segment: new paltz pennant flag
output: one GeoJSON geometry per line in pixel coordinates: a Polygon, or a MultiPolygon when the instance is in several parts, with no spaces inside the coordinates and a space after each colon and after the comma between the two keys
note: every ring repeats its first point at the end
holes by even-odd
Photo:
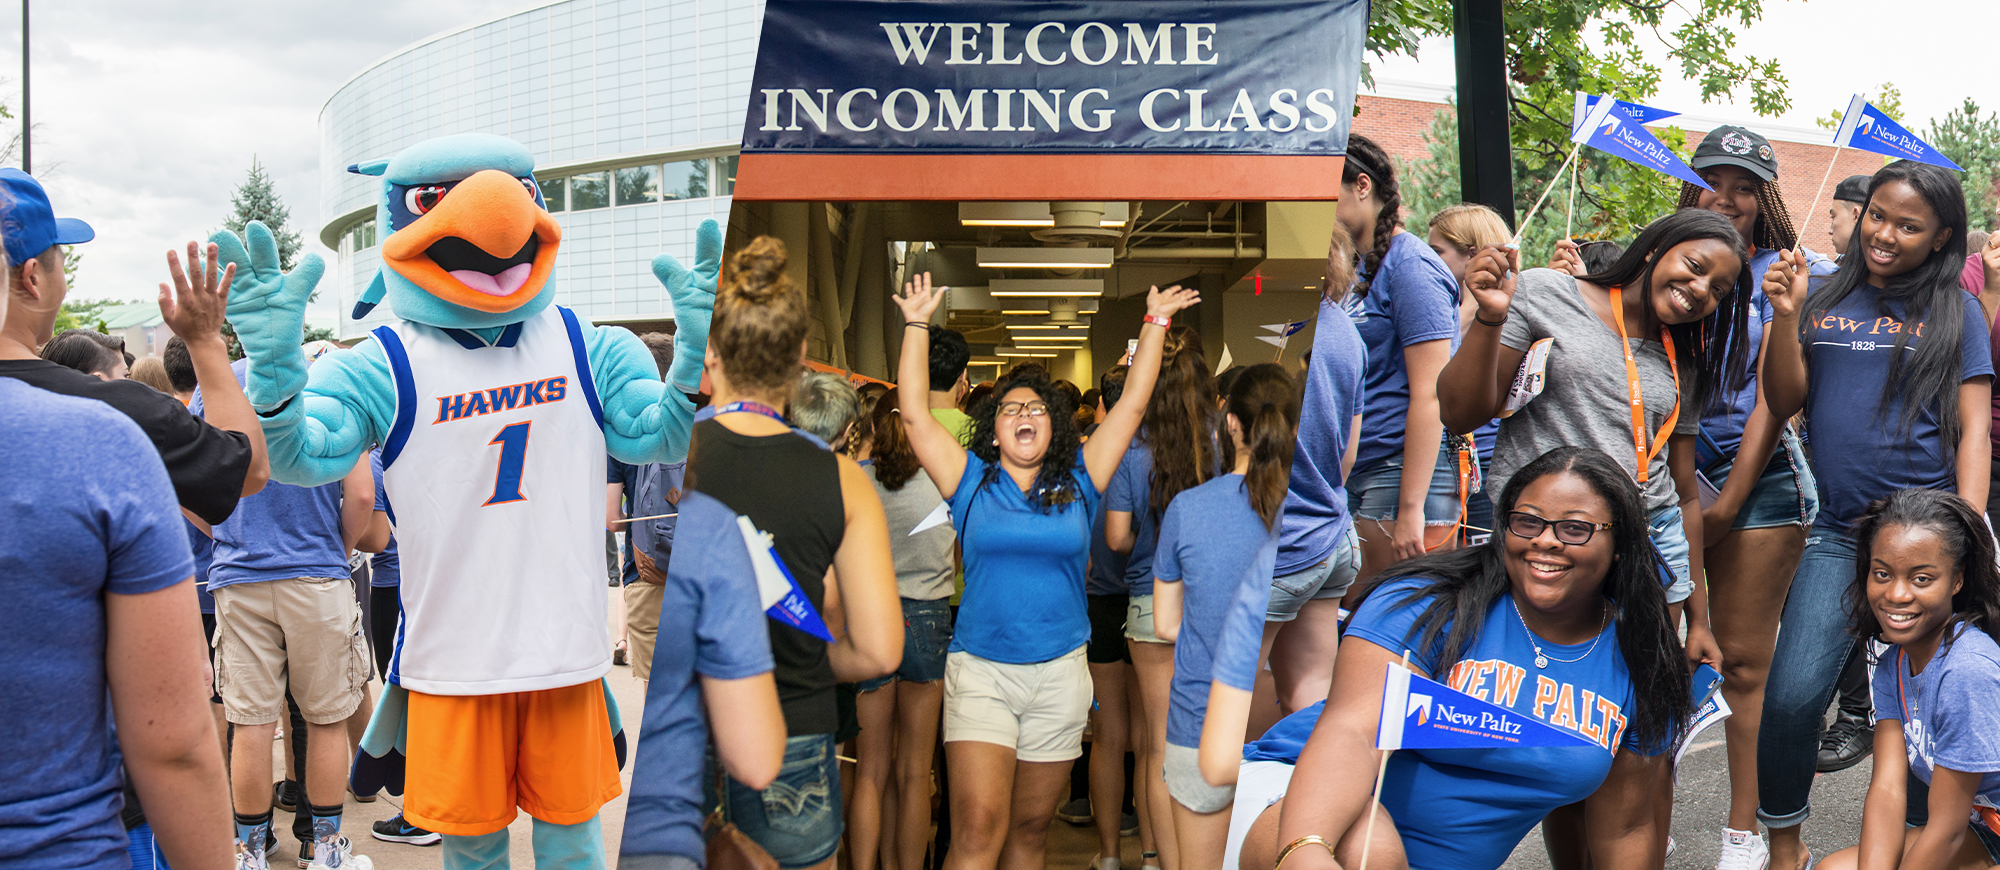
{"type": "Polygon", "coordinates": [[[1293,322],[1269,324],[1264,324],[1260,328],[1275,334],[1257,337],[1262,341],[1283,348],[1290,337],[1301,331],[1313,321],[1307,320],[1293,322]]]}
{"type": "Polygon", "coordinates": [[[1377,749],[1438,748],[1603,747],[1579,735],[1550,726],[1517,711],[1486,702],[1419,675],[1396,663],[1387,668],[1376,745],[1377,749]]]}
{"type": "Polygon", "coordinates": [[[1861,95],[1854,95],[1844,113],[1834,141],[1837,146],[1854,148],[1897,158],[1907,159],[1963,172],[1963,168],[1905,129],[1876,107],[1864,101],[1861,95]]]}
{"type": "Polygon", "coordinates": [[[737,522],[755,569],[761,601],[769,618],[818,637],[830,643],[835,641],[823,620],[774,549],[771,536],[757,529],[748,517],[738,516],[737,522]]]}
{"type": "Polygon", "coordinates": [[[1677,113],[1614,99],[1578,93],[1576,97],[1572,126],[1572,140],[1633,163],[1708,189],[1713,189],[1643,125],[1663,118],[1672,117],[1677,113]]]}

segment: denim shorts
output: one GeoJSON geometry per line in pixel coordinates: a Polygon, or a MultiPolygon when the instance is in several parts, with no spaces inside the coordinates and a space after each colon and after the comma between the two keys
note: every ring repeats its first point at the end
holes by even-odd
{"type": "Polygon", "coordinates": [[[1325,560],[1294,573],[1273,578],[1266,618],[1267,623],[1293,622],[1306,602],[1319,599],[1338,599],[1344,596],[1355,580],[1360,566],[1360,553],[1355,532],[1351,529],[1337,541],[1335,548],[1325,560]]]}
{"type": "Polygon", "coordinates": [[[953,632],[953,620],[947,599],[925,600],[902,598],[901,602],[905,632],[904,653],[899,669],[890,674],[858,683],[855,691],[864,693],[879,689],[895,679],[913,682],[929,682],[943,679],[947,651],[953,632]]]}
{"type": "MultiPolygon", "coordinates": [[[[1393,521],[1397,517],[1404,456],[1400,452],[1353,469],[1346,481],[1350,511],[1358,518],[1381,522],[1393,521]]],[[[1434,470],[1424,508],[1426,525],[1448,525],[1458,521],[1461,510],[1456,451],[1443,446],[1434,470]]]]}
{"type": "Polygon", "coordinates": [[[1173,642],[1160,638],[1155,631],[1154,612],[1154,595],[1129,595],[1124,628],[1124,638],[1135,642],[1172,644],[1173,642]]]}
{"type": "Polygon", "coordinates": [[[1673,583],[1665,584],[1665,596],[1668,604],[1681,603],[1691,596],[1693,585],[1690,564],[1690,547],[1685,533],[1680,506],[1676,505],[1652,511],[1649,515],[1649,536],[1665,561],[1667,570],[1673,575],[1673,583]]]}
{"type": "MultiPolygon", "coordinates": [[[[1772,458],[1736,516],[1732,529],[1739,530],[1793,526],[1810,527],[1818,512],[1816,482],[1797,435],[1786,427],[1772,458]]],[[[1698,473],[1718,491],[1725,483],[1734,461],[1733,456],[1706,462],[1698,473]]]]}
{"type": "Polygon", "coordinates": [[[781,770],[771,785],[760,792],[726,777],[725,818],[772,855],[779,867],[794,870],[818,864],[834,854],[843,833],[843,813],[837,755],[833,734],[795,735],[787,738],[781,770]]]}

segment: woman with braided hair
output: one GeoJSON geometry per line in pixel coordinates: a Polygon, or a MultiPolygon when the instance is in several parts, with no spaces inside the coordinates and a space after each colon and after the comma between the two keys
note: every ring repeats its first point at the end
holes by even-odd
{"type": "Polygon", "coordinates": [[[1436,391],[1437,376],[1459,343],[1459,289],[1448,268],[1420,237],[1402,230],[1400,191],[1392,164],[1380,146],[1360,134],[1350,135],[1336,215],[1361,252],[1359,278],[1347,305],[1367,348],[1359,446],[1347,492],[1360,530],[1363,581],[1392,564],[1447,545],[1461,516],[1456,455],[1448,449],[1436,391]]]}
{"type": "MultiPolygon", "coordinates": [[[[1722,652],[1723,694],[1734,713],[1725,723],[1731,806],[1722,833],[1720,870],[1756,870],[1765,864],[1768,849],[1757,835],[1757,745],[1765,686],[1774,652],[1780,615],[1805,546],[1806,531],[1819,511],[1815,483],[1796,432],[1769,412],[1757,379],[1765,330],[1774,313],[1760,287],[1751,293],[1746,315],[1731,327],[1742,338],[1745,364],[1727,373],[1704,406],[1696,441],[1697,471],[1706,485],[1702,519],[1712,632],[1722,652]]],[[[1784,251],[1798,246],[1797,231],[1777,185],[1777,166],[1771,145],[1763,136],[1740,127],[1726,126],[1710,131],[1696,150],[1690,165],[1713,190],[1684,182],[1678,206],[1713,212],[1727,218],[1750,247],[1746,275],[1761,277],[1784,251]]],[[[1832,274],[1833,262],[1807,251],[1812,275],[1832,274]]]]}

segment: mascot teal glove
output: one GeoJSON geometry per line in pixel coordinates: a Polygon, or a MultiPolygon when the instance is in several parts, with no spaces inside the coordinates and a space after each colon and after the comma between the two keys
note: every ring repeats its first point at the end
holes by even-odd
{"type": "Polygon", "coordinates": [[[662,375],[673,390],[689,394],[698,393],[721,265],[722,232],[715,220],[705,220],[697,230],[695,266],[691,271],[670,254],[660,254],[652,262],[652,272],[666,289],[673,304],[676,329],[674,358],[669,370],[662,375]]]}
{"type": "Polygon", "coordinates": [[[216,232],[210,240],[217,245],[219,262],[236,265],[235,279],[229,297],[227,315],[250,362],[244,391],[254,407],[261,412],[272,411],[303,391],[307,382],[307,361],[301,349],[306,304],[325,269],[319,255],[308,253],[290,273],[281,272],[276,239],[261,222],[251,221],[245,230],[246,241],[227,231],[216,232]]]}

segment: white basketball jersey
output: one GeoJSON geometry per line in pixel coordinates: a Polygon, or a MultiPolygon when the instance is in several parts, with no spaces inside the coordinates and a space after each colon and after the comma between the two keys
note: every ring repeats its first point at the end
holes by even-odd
{"type": "Polygon", "coordinates": [[[579,323],[571,311],[552,306],[526,322],[508,328],[492,346],[467,332],[404,322],[374,330],[395,375],[397,402],[395,421],[382,447],[383,479],[399,546],[401,616],[389,680],[411,690],[440,695],[477,695],[558,688],[596,680],[611,668],[605,592],[606,444],[579,323]]]}

